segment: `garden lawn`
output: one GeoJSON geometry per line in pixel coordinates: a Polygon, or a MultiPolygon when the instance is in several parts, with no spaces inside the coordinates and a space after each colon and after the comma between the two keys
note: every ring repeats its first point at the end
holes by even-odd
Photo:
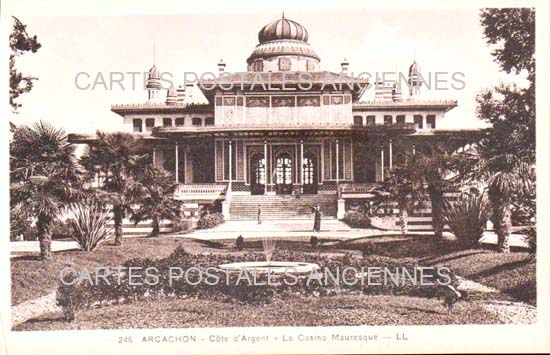
{"type": "Polygon", "coordinates": [[[64,321],[62,313],[51,313],[26,322],[14,328],[14,330],[46,330],[91,329],[170,328],[203,327],[297,326],[340,326],[363,325],[434,325],[457,324],[499,324],[498,318],[492,313],[488,312],[478,304],[469,302],[460,302],[455,305],[452,313],[448,313],[440,300],[398,296],[344,296],[320,298],[302,296],[286,300],[275,300],[272,304],[260,305],[228,303],[194,299],[165,299],[160,302],[147,301],[87,310],[78,313],[76,321],[70,322],[64,321]]]}
{"type": "Polygon", "coordinates": [[[11,260],[11,276],[12,306],[25,301],[43,296],[56,290],[58,286],[61,270],[67,267],[72,267],[78,270],[103,266],[119,266],[125,261],[132,258],[146,258],[157,259],[167,257],[173,252],[177,245],[182,245],[190,252],[200,252],[209,250],[207,246],[182,238],[158,237],[160,238],[132,238],[124,239],[122,246],[115,246],[110,242],[103,244],[96,250],[92,252],[75,251],[75,250],[57,252],[52,254],[52,259],[48,261],[41,261],[38,255],[22,256],[11,260]]]}

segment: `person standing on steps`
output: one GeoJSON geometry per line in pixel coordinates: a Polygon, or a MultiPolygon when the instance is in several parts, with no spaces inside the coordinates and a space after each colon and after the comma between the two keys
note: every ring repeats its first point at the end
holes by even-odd
{"type": "Polygon", "coordinates": [[[314,220],[313,231],[316,232],[320,232],[321,218],[321,213],[320,206],[318,205],[315,207],[313,207],[314,216],[314,220]]]}
{"type": "Polygon", "coordinates": [[[262,208],[261,210],[261,205],[258,205],[257,221],[258,224],[261,224],[262,223],[261,218],[262,208]]]}

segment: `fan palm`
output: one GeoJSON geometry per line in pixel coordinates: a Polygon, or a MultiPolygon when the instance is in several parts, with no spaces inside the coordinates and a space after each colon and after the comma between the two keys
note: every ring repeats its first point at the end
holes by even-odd
{"type": "Polygon", "coordinates": [[[148,155],[144,153],[142,140],[128,133],[121,132],[111,133],[97,132],[97,140],[88,146],[86,151],[81,160],[81,164],[87,169],[90,179],[98,174],[101,176],[99,188],[101,192],[100,194],[105,202],[112,206],[112,212],[114,224],[115,245],[121,245],[123,236],[122,223],[125,214],[133,212],[131,206],[136,198],[134,193],[137,182],[136,177],[140,175],[150,162],[148,155]]]}
{"type": "Polygon", "coordinates": [[[68,142],[66,133],[61,129],[57,129],[43,121],[30,126],[12,127],[13,137],[10,146],[10,207],[14,215],[29,216],[35,218],[42,260],[51,258],[51,238],[50,231],[51,225],[63,209],[70,203],[79,199],[83,194],[81,188],[81,174],[75,159],[75,146],[68,142]]]}
{"type": "Polygon", "coordinates": [[[136,197],[136,202],[140,205],[138,209],[133,211],[131,218],[136,224],[145,219],[151,219],[152,223],[152,228],[151,237],[157,237],[160,231],[160,220],[167,219],[173,220],[179,216],[180,212],[181,204],[173,198],[176,185],[171,175],[164,170],[149,166],[143,172],[138,178],[139,184],[135,184],[133,193],[136,197]]]}

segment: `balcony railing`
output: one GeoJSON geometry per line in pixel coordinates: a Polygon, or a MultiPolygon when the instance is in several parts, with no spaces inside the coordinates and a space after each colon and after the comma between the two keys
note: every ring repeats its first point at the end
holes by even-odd
{"type": "Polygon", "coordinates": [[[210,200],[225,199],[228,185],[226,184],[219,184],[213,183],[209,184],[205,183],[206,184],[180,184],[176,189],[175,194],[176,198],[184,200],[210,200]]]}

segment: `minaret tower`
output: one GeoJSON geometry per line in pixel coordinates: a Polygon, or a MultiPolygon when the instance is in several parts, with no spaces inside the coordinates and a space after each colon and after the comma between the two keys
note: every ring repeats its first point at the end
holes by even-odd
{"type": "Polygon", "coordinates": [[[410,96],[411,98],[420,95],[420,88],[422,84],[422,81],[419,67],[415,59],[409,68],[409,75],[408,79],[410,96]]]}
{"type": "Polygon", "coordinates": [[[160,79],[160,75],[158,70],[154,64],[153,67],[149,70],[146,84],[146,88],[148,92],[148,102],[160,102],[160,97],[159,97],[161,86],[160,79]]]}

